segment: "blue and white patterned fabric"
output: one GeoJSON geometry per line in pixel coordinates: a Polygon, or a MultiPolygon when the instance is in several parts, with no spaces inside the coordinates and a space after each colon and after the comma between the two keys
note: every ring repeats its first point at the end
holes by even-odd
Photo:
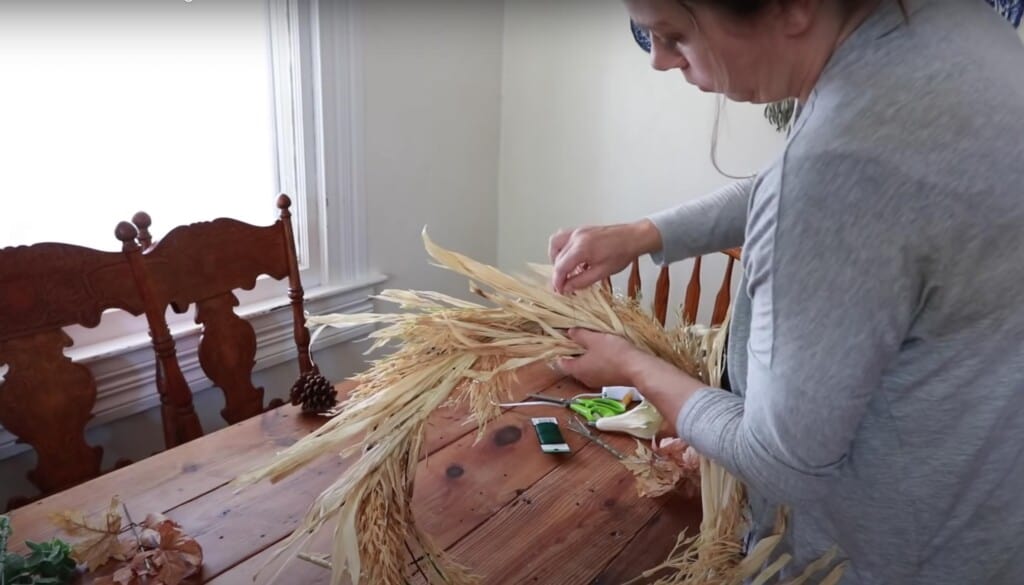
{"type": "Polygon", "coordinates": [[[1016,27],[1019,27],[1024,19],[1024,0],[986,0],[993,6],[1016,27]]]}
{"type": "Polygon", "coordinates": [[[631,19],[630,24],[632,31],[633,37],[636,42],[645,52],[650,53],[651,51],[651,39],[648,31],[642,28],[631,19]]]}

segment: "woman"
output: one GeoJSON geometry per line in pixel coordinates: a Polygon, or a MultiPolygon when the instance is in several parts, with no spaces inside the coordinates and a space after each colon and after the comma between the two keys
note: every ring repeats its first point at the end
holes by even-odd
{"type": "Polygon", "coordinates": [[[1014,31],[980,0],[625,0],[632,20],[650,32],[654,68],[680,71],[691,84],[736,100],[763,103],[796,97],[801,107],[782,156],[756,178],[632,224],[582,228],[553,235],[550,245],[556,289],[570,294],[624,268],[633,257],[649,252],[661,264],[742,244],[745,278],[734,307],[728,354],[733,394],[708,387],[618,338],[587,331],[571,332],[586,354],[560,362],[560,368],[591,386],[636,385],[677,427],[679,436],[744,480],[750,494],[754,541],[770,530],[777,504],[792,508],[784,545],[794,556],[791,575],[836,545],[850,563],[842,584],[1024,584],[1024,341],[1024,145],[1024,49],[1014,31]]]}

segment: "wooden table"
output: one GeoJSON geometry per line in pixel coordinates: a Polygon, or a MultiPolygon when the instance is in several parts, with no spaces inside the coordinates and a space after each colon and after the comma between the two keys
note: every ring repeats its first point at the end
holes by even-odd
{"type": "MultiPolygon", "coordinates": [[[[465,424],[465,413],[449,409],[438,411],[431,420],[426,445],[427,458],[419,464],[414,505],[419,523],[460,562],[471,568],[488,584],[540,583],[553,585],[622,583],[664,559],[681,529],[696,530],[700,515],[700,502],[671,496],[655,500],[638,498],[631,475],[607,452],[562,427],[573,452],[569,455],[541,454],[529,417],[558,415],[564,422],[567,411],[550,408],[524,408],[508,411],[488,427],[483,440],[476,444],[476,428],[465,424]]],[[[192,583],[247,584],[283,539],[297,526],[313,499],[352,462],[327,456],[277,484],[263,483],[236,494],[228,482],[313,430],[324,419],[302,415],[294,407],[286,406],[211,434],[12,512],[14,549],[23,551],[23,540],[41,541],[59,535],[48,519],[49,514],[70,508],[98,514],[117,493],[137,521],[154,511],[165,513],[199,541],[205,553],[203,574],[192,583]]],[[[522,371],[516,393],[517,399],[537,390],[568,397],[583,390],[575,382],[559,380],[543,366],[522,371]]],[[[329,571],[297,559],[279,582],[289,584],[329,584],[329,571]]],[[[621,449],[630,449],[633,441],[625,436],[610,439],[621,449]]]]}

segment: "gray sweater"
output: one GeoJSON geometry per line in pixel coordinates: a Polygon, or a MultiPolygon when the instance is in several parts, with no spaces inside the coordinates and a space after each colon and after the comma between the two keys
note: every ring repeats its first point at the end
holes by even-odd
{"type": "Polygon", "coordinates": [[[784,548],[796,555],[789,576],[836,544],[850,563],[843,585],[1019,585],[1024,583],[1024,70],[1024,48],[1012,29],[980,0],[924,0],[912,2],[909,24],[888,0],[835,53],[796,122],[783,155],[754,181],[738,183],[701,200],[652,216],[665,244],[655,260],[663,263],[743,244],[744,281],[735,303],[728,357],[734,395],[718,389],[702,389],[687,403],[677,422],[679,435],[742,479],[750,490],[753,541],[770,529],[775,504],[792,507],[784,548]]]}

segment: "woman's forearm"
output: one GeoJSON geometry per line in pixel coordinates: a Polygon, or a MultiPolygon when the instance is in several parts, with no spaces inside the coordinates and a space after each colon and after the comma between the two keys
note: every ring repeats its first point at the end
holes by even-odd
{"type": "Polygon", "coordinates": [[[699,390],[706,387],[703,383],[689,376],[667,362],[645,354],[642,358],[635,360],[629,372],[631,382],[667,421],[676,421],[688,400],[699,390]]]}
{"type": "Polygon", "coordinates": [[[652,253],[655,263],[666,264],[692,257],[743,245],[749,200],[754,184],[754,179],[745,179],[730,184],[704,197],[689,201],[677,207],[654,214],[648,217],[657,228],[661,236],[662,248],[652,253]]]}

